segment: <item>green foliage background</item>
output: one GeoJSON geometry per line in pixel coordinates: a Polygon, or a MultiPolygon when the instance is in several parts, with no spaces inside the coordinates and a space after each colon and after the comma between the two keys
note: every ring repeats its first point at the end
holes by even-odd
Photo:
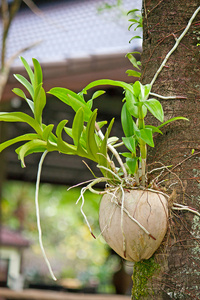
{"type": "MultiPolygon", "coordinates": [[[[67,191],[67,187],[63,186],[47,184],[41,184],[40,189],[39,199],[41,223],[43,234],[44,247],[55,271],[57,278],[75,278],[80,280],[83,285],[87,285],[93,282],[97,283],[101,292],[113,292],[113,288],[111,284],[113,272],[117,271],[119,259],[115,256],[109,257],[109,249],[102,237],[97,238],[96,240],[92,237],[80,211],[80,204],[75,204],[80,194],[80,188],[75,188],[71,190],[67,191]]],[[[31,281],[37,281],[36,278],[46,280],[49,275],[39,247],[36,220],[34,199],[35,185],[31,183],[11,182],[5,182],[3,189],[2,212],[2,218],[3,224],[13,229],[19,229],[21,225],[23,234],[31,241],[31,249],[26,251],[25,260],[25,270],[27,278],[31,281]]],[[[100,200],[100,196],[86,192],[84,210],[92,227],[94,233],[97,237],[100,233],[98,225],[98,209],[100,200]]]]}

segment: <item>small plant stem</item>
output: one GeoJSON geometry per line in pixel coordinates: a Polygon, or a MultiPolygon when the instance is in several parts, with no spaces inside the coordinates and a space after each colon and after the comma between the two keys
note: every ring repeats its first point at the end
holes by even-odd
{"type": "Polygon", "coordinates": [[[53,280],[57,280],[53,272],[49,261],[46,255],[43,244],[42,237],[42,233],[40,221],[39,203],[38,202],[39,189],[41,173],[43,162],[48,152],[47,150],[42,154],[38,167],[37,178],[36,182],[35,199],[36,215],[37,221],[37,225],[39,237],[39,242],[42,253],[45,261],[49,270],[51,276],[53,280]]]}
{"type": "Polygon", "coordinates": [[[168,52],[159,68],[155,74],[150,84],[151,84],[152,87],[159,74],[161,72],[167,61],[173,52],[175,51],[179,44],[182,39],[185,35],[189,29],[194,19],[200,10],[200,5],[195,11],[189,21],[186,27],[180,36],[176,40],[176,42],[170,51],[168,52]]]}
{"type": "MultiPolygon", "coordinates": [[[[107,145],[108,148],[113,154],[116,158],[118,162],[121,167],[124,174],[125,179],[127,176],[127,172],[123,162],[119,154],[115,148],[110,144],[107,145]]],[[[104,136],[97,123],[95,123],[95,127],[99,136],[101,139],[102,141],[104,138],[104,136]]],[[[117,171],[116,172],[117,174],[117,171]]]]}

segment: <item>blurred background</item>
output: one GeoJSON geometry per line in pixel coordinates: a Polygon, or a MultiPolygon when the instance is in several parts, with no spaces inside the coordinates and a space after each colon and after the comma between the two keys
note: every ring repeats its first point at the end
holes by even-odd
{"type": "MultiPolygon", "coordinates": [[[[132,264],[128,262],[123,262],[106,244],[100,234],[98,223],[98,210],[100,197],[90,193],[86,193],[84,210],[92,227],[96,240],[91,235],[80,211],[80,204],[75,205],[80,193],[80,186],[69,190],[69,187],[93,178],[92,174],[80,158],[67,156],[56,153],[51,153],[46,157],[42,172],[39,198],[41,222],[44,245],[53,269],[58,279],[56,284],[51,280],[39,246],[34,202],[35,182],[40,154],[34,154],[26,158],[26,168],[22,169],[13,147],[11,147],[0,154],[0,206],[1,210],[0,225],[0,286],[13,289],[30,288],[64,289],[71,291],[130,294],[131,282],[132,264]]],[[[141,39],[132,36],[142,36],[141,28],[134,32],[134,27],[128,30],[131,18],[139,19],[140,12],[135,12],[127,17],[127,12],[134,9],[141,9],[141,1],[135,0],[112,0],[108,1],[96,0],[65,0],[52,1],[9,0],[0,2],[1,8],[1,36],[0,111],[21,111],[31,114],[26,102],[12,94],[12,88],[21,87],[12,75],[17,73],[26,76],[18,55],[22,55],[32,66],[32,57],[36,58],[41,64],[44,75],[44,87],[46,91],[55,86],[64,87],[79,92],[91,81],[104,78],[133,82],[133,78],[127,76],[126,70],[132,67],[125,55],[129,52],[141,52],[142,44],[141,39]]],[[[123,96],[121,89],[104,87],[106,93],[96,100],[95,105],[99,110],[99,120],[110,120],[115,116],[115,124],[113,130],[113,135],[122,136],[122,131],[120,123],[120,114],[123,96]]],[[[43,120],[45,124],[57,124],[63,119],[68,119],[70,125],[74,115],[73,111],[56,98],[49,96],[44,112],[43,120]]],[[[1,142],[30,131],[26,124],[20,123],[6,123],[0,122],[0,138],[1,142]]],[[[98,175],[98,170],[93,163],[87,162],[90,168],[98,175]]],[[[139,60],[139,54],[135,55],[139,60]]],[[[104,186],[98,186],[101,190],[104,186]]]]}

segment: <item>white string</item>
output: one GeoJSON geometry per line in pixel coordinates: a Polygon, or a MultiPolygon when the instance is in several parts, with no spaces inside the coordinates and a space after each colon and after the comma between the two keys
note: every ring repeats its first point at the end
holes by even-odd
{"type": "Polygon", "coordinates": [[[42,155],[39,162],[37,176],[36,185],[35,196],[35,200],[36,214],[37,224],[39,239],[39,244],[45,261],[49,270],[51,276],[53,280],[57,280],[53,272],[49,261],[46,255],[43,244],[42,239],[42,233],[40,221],[39,203],[38,202],[39,189],[41,173],[43,162],[45,158],[46,154],[47,156],[48,151],[46,150],[42,155]]]}

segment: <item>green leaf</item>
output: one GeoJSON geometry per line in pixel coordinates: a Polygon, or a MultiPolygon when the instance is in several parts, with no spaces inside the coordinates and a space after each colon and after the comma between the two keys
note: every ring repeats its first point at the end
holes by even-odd
{"type": "Polygon", "coordinates": [[[140,68],[138,66],[136,58],[130,53],[127,53],[125,57],[127,57],[134,67],[140,70],[140,68]]]}
{"type": "Polygon", "coordinates": [[[53,95],[68,105],[71,106],[74,111],[77,112],[80,107],[82,107],[84,111],[84,120],[87,121],[88,121],[92,113],[92,112],[86,104],[82,97],[71,91],[64,88],[52,88],[48,93],[53,95]]]}
{"type": "Polygon", "coordinates": [[[83,132],[84,118],[84,112],[82,106],[77,112],[74,118],[72,126],[72,134],[74,142],[75,145],[77,146],[79,142],[81,136],[82,130],[83,132]]]}
{"type": "Polygon", "coordinates": [[[121,156],[128,158],[132,158],[132,153],[128,152],[124,152],[119,154],[123,155],[121,156]]]}
{"type": "Polygon", "coordinates": [[[97,161],[98,161],[98,154],[99,150],[95,137],[95,125],[97,114],[97,110],[94,110],[94,111],[91,116],[88,122],[86,129],[86,148],[88,153],[92,160],[97,161]]]}
{"type": "Polygon", "coordinates": [[[102,86],[107,85],[116,86],[121,87],[125,89],[131,91],[129,92],[133,92],[133,89],[131,85],[127,83],[121,81],[117,81],[108,79],[100,79],[102,80],[97,80],[90,83],[84,88],[82,92],[85,93],[87,93],[87,89],[88,90],[94,87],[104,85],[102,86]]]}
{"type": "Polygon", "coordinates": [[[38,61],[34,58],[31,60],[33,61],[34,69],[34,90],[36,89],[38,85],[42,84],[43,80],[43,76],[41,67],[38,61]]]}
{"type": "Polygon", "coordinates": [[[42,132],[41,128],[37,122],[33,118],[26,114],[21,112],[8,112],[10,113],[4,112],[0,112],[0,121],[13,122],[24,122],[28,124],[40,135],[42,135],[42,132]]]}
{"type": "Polygon", "coordinates": [[[34,91],[32,86],[28,80],[26,78],[19,74],[14,74],[14,77],[27,89],[32,98],[34,97],[34,91]]]}
{"type": "Polygon", "coordinates": [[[24,92],[20,89],[19,88],[15,88],[12,90],[17,96],[21,97],[26,100],[30,108],[34,115],[34,105],[33,101],[29,100],[26,96],[24,92]]]}
{"type": "Polygon", "coordinates": [[[131,38],[129,42],[129,43],[134,39],[141,39],[141,37],[139,36],[135,36],[131,38]]]}
{"type": "Polygon", "coordinates": [[[152,115],[156,118],[161,122],[163,122],[164,118],[164,114],[163,109],[161,104],[158,100],[154,99],[149,99],[144,102],[145,107],[152,113],[152,115]]]}
{"type": "Polygon", "coordinates": [[[91,110],[93,105],[93,100],[105,93],[105,91],[101,90],[97,91],[93,94],[93,95],[91,99],[87,102],[87,105],[91,110]]]}
{"type": "Polygon", "coordinates": [[[127,76],[140,77],[141,76],[141,72],[138,72],[134,70],[129,69],[131,70],[127,70],[126,73],[129,75],[127,76]]]}
{"type": "MultiPolygon", "coordinates": [[[[107,168],[110,169],[110,166],[107,157],[107,144],[108,138],[110,134],[114,121],[114,118],[113,118],[110,123],[106,132],[100,148],[99,150],[98,159],[98,164],[107,168]]],[[[104,177],[113,179],[113,175],[110,172],[103,169],[100,169],[104,177]]]]}
{"type": "Polygon", "coordinates": [[[140,138],[147,144],[152,147],[154,147],[153,137],[152,130],[149,128],[143,128],[145,129],[141,129],[140,132],[140,138]]]}
{"type": "Polygon", "coordinates": [[[145,125],[145,128],[150,128],[152,131],[152,133],[158,132],[156,133],[164,134],[158,129],[159,128],[151,125],[145,125]]]}
{"type": "Polygon", "coordinates": [[[132,175],[133,173],[133,176],[136,172],[137,168],[137,163],[138,159],[137,157],[131,158],[127,157],[126,159],[126,163],[132,175]]]}
{"type": "Polygon", "coordinates": [[[43,152],[45,151],[47,147],[47,143],[46,142],[39,139],[36,139],[29,142],[28,142],[22,146],[17,149],[16,148],[16,153],[18,154],[20,161],[21,159],[22,167],[25,167],[25,163],[24,160],[25,156],[26,156],[32,153],[39,152],[43,152]]]}
{"type": "Polygon", "coordinates": [[[128,11],[127,15],[141,10],[138,9],[134,9],[129,11],[128,11]]]}
{"type": "Polygon", "coordinates": [[[8,147],[16,143],[24,141],[37,139],[40,137],[36,134],[32,133],[33,134],[25,134],[9,140],[0,144],[0,152],[1,152],[8,147]]]}
{"type": "Polygon", "coordinates": [[[64,127],[68,121],[69,120],[62,120],[57,126],[56,130],[56,134],[58,138],[57,140],[58,150],[59,151],[66,154],[72,155],[76,155],[77,153],[76,154],[77,147],[73,145],[66,143],[68,142],[63,141],[62,136],[62,132],[64,127]]]}
{"type": "Polygon", "coordinates": [[[42,121],[42,113],[44,108],[46,104],[46,94],[44,90],[41,85],[40,83],[35,90],[34,99],[34,112],[35,118],[40,125],[42,121]]]}
{"type": "Polygon", "coordinates": [[[133,122],[134,122],[130,113],[128,109],[127,108],[127,103],[125,102],[122,108],[121,113],[121,122],[124,133],[126,137],[128,137],[134,135],[134,129],[133,122]]]}
{"type": "Polygon", "coordinates": [[[173,122],[177,120],[183,120],[188,121],[190,120],[184,117],[175,117],[173,118],[172,118],[163,123],[157,127],[158,129],[168,124],[169,123],[173,122]]]}
{"type": "Polygon", "coordinates": [[[34,76],[33,72],[31,68],[25,59],[21,56],[20,57],[20,58],[28,74],[32,85],[34,85],[34,76]]]}
{"type": "Polygon", "coordinates": [[[126,102],[127,106],[126,104],[127,109],[131,115],[135,117],[135,118],[139,118],[139,112],[138,107],[135,106],[136,100],[136,98],[133,93],[128,90],[126,90],[125,94],[126,102]]]}
{"type": "Polygon", "coordinates": [[[42,137],[46,142],[49,138],[49,136],[53,129],[54,125],[53,124],[49,124],[47,127],[46,125],[43,131],[42,137]]]}
{"type": "Polygon", "coordinates": [[[128,150],[129,150],[133,153],[136,154],[135,138],[134,138],[130,136],[128,137],[122,137],[122,139],[124,143],[124,144],[128,150]]]}

